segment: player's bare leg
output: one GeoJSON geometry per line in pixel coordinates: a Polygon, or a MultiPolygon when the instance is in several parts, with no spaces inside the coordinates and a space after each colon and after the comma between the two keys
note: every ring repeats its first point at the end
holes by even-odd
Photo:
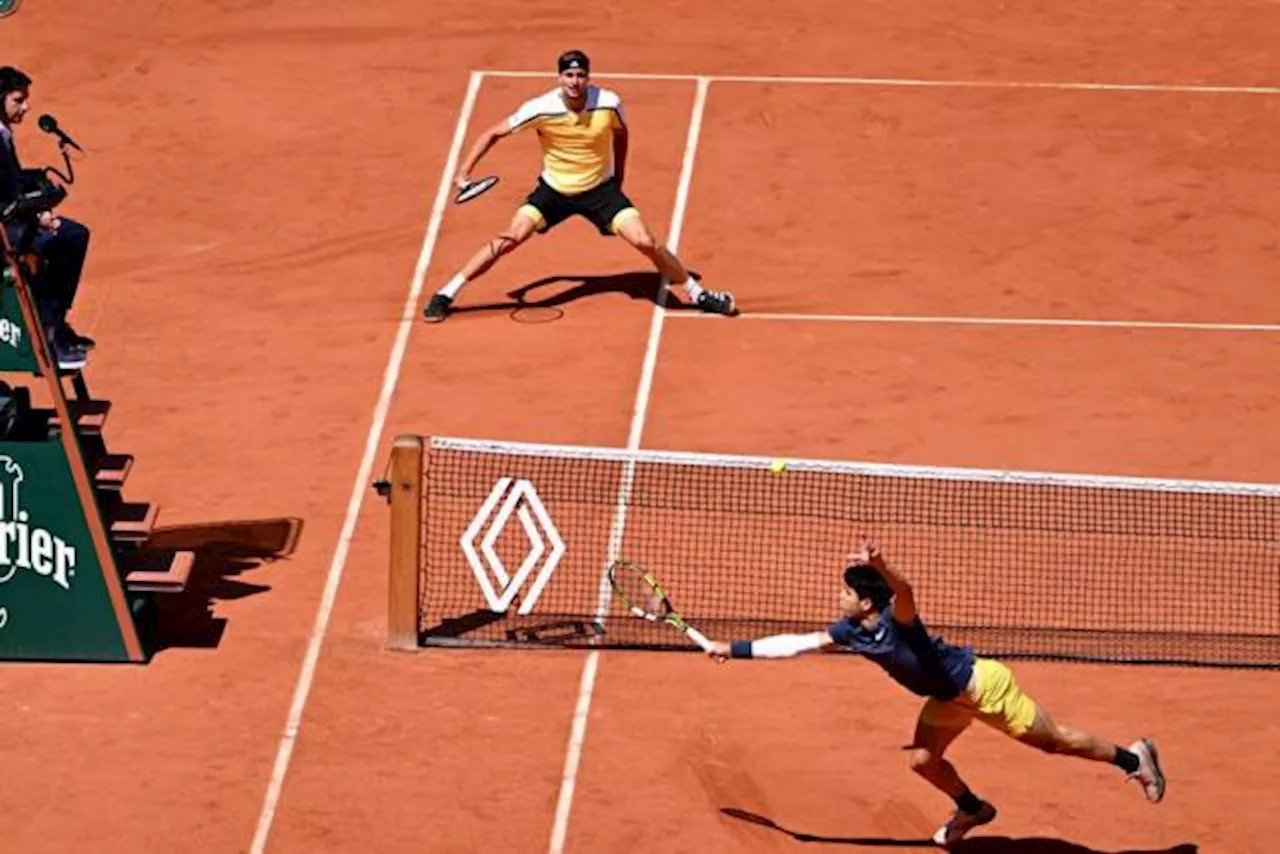
{"type": "Polygon", "coordinates": [[[962,839],[970,830],[994,820],[997,812],[992,805],[974,795],[944,755],[949,746],[967,728],[967,722],[946,727],[929,724],[923,719],[918,722],[910,753],[911,769],[956,802],[956,810],[951,817],[933,836],[934,842],[945,847],[962,839]]]}
{"type": "Polygon", "coordinates": [[[457,274],[433,296],[424,312],[424,318],[429,322],[442,322],[447,315],[454,299],[464,285],[487,272],[503,257],[509,254],[529,239],[535,232],[541,221],[537,214],[523,206],[514,216],[510,225],[505,231],[489,240],[472,255],[457,274]]]}
{"type": "Polygon", "coordinates": [[[1093,761],[1116,765],[1126,772],[1128,778],[1140,780],[1146,798],[1153,803],[1161,801],[1165,791],[1165,777],[1160,767],[1154,743],[1148,739],[1142,739],[1125,748],[1099,738],[1088,732],[1059,724],[1043,708],[1038,708],[1035,720],[1030,730],[1018,739],[1024,743],[1049,753],[1073,756],[1093,761]]]}
{"type": "Polygon", "coordinates": [[[619,214],[614,223],[615,233],[651,261],[665,280],[674,286],[684,288],[691,302],[705,312],[729,315],[736,313],[735,301],[732,293],[725,291],[712,291],[704,288],[695,276],[691,275],[679,258],[664,245],[657,242],[641,215],[632,208],[619,214]]]}

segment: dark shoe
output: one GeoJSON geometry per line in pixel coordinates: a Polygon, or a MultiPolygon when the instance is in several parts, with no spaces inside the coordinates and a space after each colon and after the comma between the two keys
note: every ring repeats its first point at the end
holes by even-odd
{"type": "Polygon", "coordinates": [[[733,294],[727,291],[718,291],[704,290],[698,297],[696,301],[697,306],[702,312],[731,316],[737,313],[733,294]]]}
{"type": "Polygon", "coordinates": [[[76,371],[81,370],[87,365],[87,351],[81,346],[59,342],[54,345],[54,357],[60,370],[67,371],[76,371]]]}
{"type": "Polygon", "coordinates": [[[82,369],[87,364],[87,353],[84,348],[70,343],[65,339],[64,334],[54,327],[46,327],[45,336],[52,359],[56,363],[59,370],[68,371],[74,371],[82,369]]]}
{"type": "Polygon", "coordinates": [[[65,324],[62,328],[59,334],[60,340],[65,343],[71,345],[76,346],[86,351],[89,351],[96,347],[96,341],[75,331],[69,324],[65,324]]]}
{"type": "Polygon", "coordinates": [[[449,312],[453,301],[451,297],[441,293],[436,293],[431,299],[428,305],[424,311],[424,317],[427,322],[440,322],[444,320],[449,312]]]}

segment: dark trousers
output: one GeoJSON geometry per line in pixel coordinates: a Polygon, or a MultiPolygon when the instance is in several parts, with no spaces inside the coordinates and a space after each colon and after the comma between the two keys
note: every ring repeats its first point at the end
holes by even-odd
{"type": "Polygon", "coordinates": [[[34,283],[34,292],[44,323],[56,329],[61,328],[74,300],[87,254],[90,232],[87,227],[74,220],[62,217],[57,230],[38,229],[31,244],[31,251],[39,258],[40,268],[34,283]]]}

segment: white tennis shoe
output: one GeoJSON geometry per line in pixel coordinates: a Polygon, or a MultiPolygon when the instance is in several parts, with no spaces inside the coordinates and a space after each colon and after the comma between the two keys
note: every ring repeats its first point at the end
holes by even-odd
{"type": "Polygon", "coordinates": [[[1153,803],[1158,803],[1163,799],[1166,787],[1165,777],[1159,763],[1158,754],[1155,744],[1151,739],[1142,739],[1129,746],[1128,750],[1138,756],[1139,762],[1139,768],[1136,773],[1128,775],[1128,779],[1136,779],[1141,783],[1147,800],[1153,803]]]}
{"type": "Polygon", "coordinates": [[[995,819],[997,812],[993,805],[983,800],[979,812],[972,814],[957,810],[947,822],[935,832],[932,839],[934,843],[940,846],[948,847],[960,841],[970,831],[975,828],[989,823],[995,819]]]}

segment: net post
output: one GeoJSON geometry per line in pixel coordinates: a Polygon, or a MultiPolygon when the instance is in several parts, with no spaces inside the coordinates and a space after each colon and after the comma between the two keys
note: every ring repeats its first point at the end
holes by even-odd
{"type": "Polygon", "coordinates": [[[391,508],[387,648],[395,650],[413,650],[418,649],[420,574],[422,535],[423,440],[421,436],[402,434],[395,439],[391,456],[390,502],[391,508]]]}

